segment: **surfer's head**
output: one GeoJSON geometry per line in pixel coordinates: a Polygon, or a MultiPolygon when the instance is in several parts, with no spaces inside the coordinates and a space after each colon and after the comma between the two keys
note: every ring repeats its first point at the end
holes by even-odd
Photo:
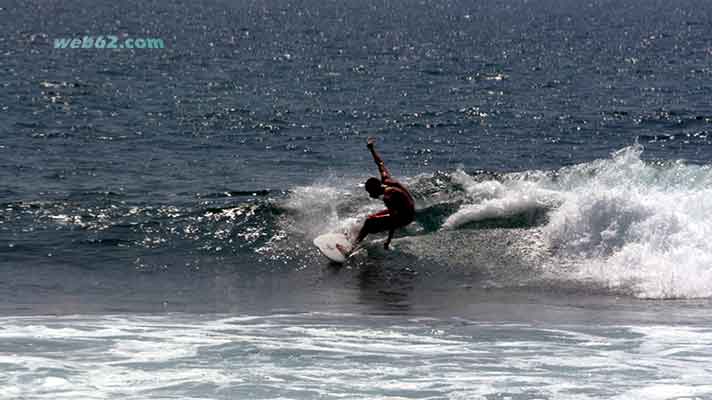
{"type": "Polygon", "coordinates": [[[380,179],[374,177],[370,177],[365,183],[365,189],[369,194],[373,198],[377,198],[383,194],[384,190],[382,185],[380,179]]]}

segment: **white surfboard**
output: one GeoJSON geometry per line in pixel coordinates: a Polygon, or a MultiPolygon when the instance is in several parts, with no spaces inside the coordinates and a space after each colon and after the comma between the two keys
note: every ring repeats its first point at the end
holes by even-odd
{"type": "Polygon", "coordinates": [[[326,233],[315,238],[313,242],[323,255],[332,261],[338,263],[344,263],[351,253],[353,249],[353,245],[346,235],[338,233],[326,233]],[[340,249],[336,247],[339,245],[340,249]]]}

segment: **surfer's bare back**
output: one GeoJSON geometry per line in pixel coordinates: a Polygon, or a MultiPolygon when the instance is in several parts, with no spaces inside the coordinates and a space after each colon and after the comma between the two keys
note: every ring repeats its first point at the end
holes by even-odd
{"type": "Polygon", "coordinates": [[[413,197],[406,187],[391,177],[383,161],[375,150],[375,138],[371,137],[367,140],[367,145],[379,169],[380,178],[372,177],[365,182],[365,189],[373,199],[382,196],[387,209],[368,216],[355,242],[361,242],[368,234],[387,231],[389,232],[384,248],[388,249],[394,233],[395,229],[403,227],[409,224],[414,220],[415,210],[413,197]]]}

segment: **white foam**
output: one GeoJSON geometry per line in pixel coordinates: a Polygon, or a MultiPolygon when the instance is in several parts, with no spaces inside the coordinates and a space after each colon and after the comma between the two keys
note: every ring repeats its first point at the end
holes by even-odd
{"type": "Polygon", "coordinates": [[[540,199],[525,193],[518,192],[504,198],[492,199],[484,201],[478,204],[472,204],[461,207],[458,211],[447,218],[442,227],[446,229],[456,228],[470,222],[485,220],[493,218],[512,216],[535,208],[544,206],[544,204],[540,199]]]}
{"type": "Polygon", "coordinates": [[[527,211],[549,206],[557,201],[557,193],[548,189],[540,184],[537,180],[525,179],[512,179],[504,182],[494,181],[477,181],[463,171],[459,170],[452,174],[453,181],[464,189],[468,199],[467,204],[463,205],[457,212],[449,216],[443,224],[442,229],[454,229],[469,223],[495,218],[508,217],[527,211]]]}
{"type": "Polygon", "coordinates": [[[443,223],[443,229],[455,229],[471,222],[514,215],[538,208],[551,208],[548,222],[543,229],[543,244],[555,256],[546,267],[551,278],[594,282],[644,298],[696,298],[712,296],[712,212],[712,169],[708,166],[687,165],[681,162],[659,165],[642,162],[643,147],[636,145],[616,151],[610,158],[564,168],[551,174],[534,171],[510,175],[504,180],[479,182],[460,170],[452,174],[453,181],[465,190],[469,201],[443,223]]]}
{"type": "Polygon", "coordinates": [[[712,392],[712,385],[690,386],[670,384],[653,384],[643,388],[635,389],[616,397],[616,399],[625,400],[629,399],[632,400],[645,399],[649,400],[690,399],[690,400],[704,398],[712,392]],[[704,397],[697,397],[699,396],[706,396],[704,397]]]}
{"type": "Polygon", "coordinates": [[[526,324],[483,323],[393,316],[386,319],[367,316],[315,313],[253,317],[221,317],[186,315],[139,317],[43,317],[1,318],[5,339],[26,341],[28,345],[0,358],[0,365],[12,372],[0,375],[0,398],[52,399],[237,398],[267,397],[272,398],[411,398],[415,392],[431,398],[468,398],[544,397],[556,399],[621,398],[669,398],[677,396],[710,396],[708,364],[712,358],[708,345],[712,330],[685,326],[645,326],[613,327],[554,325],[543,328],[526,324]],[[43,336],[27,337],[28,327],[44,332],[43,336]]]}
{"type": "Polygon", "coordinates": [[[478,182],[462,170],[459,169],[451,174],[451,178],[454,183],[461,185],[471,200],[478,200],[496,198],[504,196],[507,191],[505,185],[497,181],[486,181],[478,182]]]}
{"type": "Polygon", "coordinates": [[[661,167],[647,165],[639,158],[643,148],[635,146],[615,153],[611,159],[563,170],[560,195],[564,203],[551,214],[549,223],[544,230],[549,245],[558,251],[561,257],[578,265],[574,276],[578,279],[592,279],[606,284],[613,288],[630,288],[636,296],[648,298],[687,298],[712,296],[712,242],[708,240],[712,232],[712,174],[707,167],[687,166],[683,164],[661,167]]]}

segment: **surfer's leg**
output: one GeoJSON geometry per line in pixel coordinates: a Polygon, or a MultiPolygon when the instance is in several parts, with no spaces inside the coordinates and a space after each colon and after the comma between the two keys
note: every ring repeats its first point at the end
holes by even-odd
{"type": "Polygon", "coordinates": [[[383,209],[385,210],[382,210],[369,216],[370,218],[384,216],[389,215],[390,213],[388,209],[383,209]]]}
{"type": "Polygon", "coordinates": [[[388,212],[388,210],[384,210],[378,213],[368,216],[364,224],[359,233],[355,243],[359,243],[370,233],[375,233],[385,231],[390,229],[392,225],[392,218],[388,212]]]}

